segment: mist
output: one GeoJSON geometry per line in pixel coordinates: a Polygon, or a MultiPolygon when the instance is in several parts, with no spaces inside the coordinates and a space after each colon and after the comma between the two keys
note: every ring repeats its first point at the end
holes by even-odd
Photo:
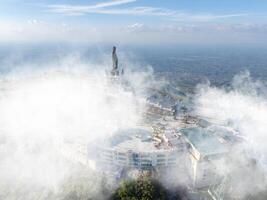
{"type": "Polygon", "coordinates": [[[237,75],[233,78],[231,86],[218,88],[210,85],[209,83],[199,85],[196,89],[196,95],[194,99],[196,114],[208,119],[211,119],[220,126],[228,126],[234,129],[241,139],[242,138],[241,142],[231,147],[233,152],[223,161],[217,164],[218,173],[222,175],[227,179],[228,191],[232,198],[242,198],[246,199],[265,191],[267,182],[267,167],[266,158],[267,148],[265,142],[267,138],[266,129],[267,131],[267,118],[266,83],[259,80],[255,80],[251,77],[249,72],[245,71],[237,75]]]}
{"type": "MultiPolygon", "coordinates": [[[[93,55],[89,55],[89,59],[84,59],[84,55],[66,51],[61,54],[57,54],[49,59],[44,55],[33,60],[22,54],[13,54],[2,60],[0,68],[5,71],[0,77],[0,199],[107,199],[119,183],[114,177],[108,176],[102,171],[83,166],[64,157],[60,152],[62,140],[79,141],[93,144],[102,139],[113,134],[118,130],[133,127],[143,122],[143,115],[146,110],[144,99],[149,96],[149,88],[154,87],[159,88],[168,82],[156,79],[151,66],[145,66],[133,59],[129,58],[125,52],[120,52],[121,63],[120,67],[124,67],[125,73],[120,82],[114,83],[107,76],[111,67],[110,56],[99,49],[93,55]]],[[[196,115],[214,122],[209,128],[219,132],[219,127],[227,126],[236,132],[242,141],[231,147],[231,154],[224,159],[214,163],[217,167],[217,175],[224,177],[229,195],[233,198],[246,199],[265,191],[267,184],[267,166],[266,157],[267,149],[265,145],[267,122],[266,82],[259,80],[253,79],[249,72],[246,71],[235,76],[229,86],[215,87],[209,83],[197,85],[193,98],[193,110],[196,115]]],[[[183,191],[192,181],[183,170],[188,171],[192,169],[175,169],[169,169],[165,176],[158,179],[169,189],[178,189],[183,191]]]]}
{"type": "Polygon", "coordinates": [[[40,63],[42,67],[38,67],[38,62],[32,65],[22,64],[15,66],[13,71],[0,77],[0,124],[1,128],[0,139],[0,154],[1,158],[0,165],[0,199],[66,199],[71,198],[86,199],[90,198],[97,199],[102,199],[107,197],[116,185],[112,179],[97,171],[92,170],[63,158],[59,151],[60,145],[64,139],[73,140],[81,140],[90,143],[113,134],[117,130],[135,126],[140,121],[145,110],[144,102],[140,101],[144,96],[146,88],[155,82],[151,69],[139,71],[134,69],[133,65],[129,62],[127,71],[130,75],[125,74],[123,81],[127,82],[130,87],[126,88],[119,83],[113,84],[107,75],[109,69],[109,65],[86,63],[80,60],[78,56],[69,55],[60,59],[54,63],[48,62],[47,66],[40,63]]]}

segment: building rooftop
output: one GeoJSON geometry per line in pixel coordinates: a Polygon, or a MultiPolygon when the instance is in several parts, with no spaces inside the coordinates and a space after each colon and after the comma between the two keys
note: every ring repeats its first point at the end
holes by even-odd
{"type": "Polygon", "coordinates": [[[233,128],[224,126],[216,125],[212,125],[208,127],[208,130],[213,133],[220,137],[224,140],[225,140],[225,142],[231,143],[236,142],[239,138],[240,140],[240,136],[239,133],[235,130],[233,128]]]}
{"type": "Polygon", "coordinates": [[[156,142],[153,139],[153,135],[151,131],[149,129],[143,128],[133,128],[131,129],[123,129],[116,132],[112,137],[108,138],[105,142],[105,146],[109,148],[113,148],[122,151],[128,151],[130,150],[136,152],[143,152],[162,151],[163,149],[164,148],[159,148],[155,146],[156,142]]]}
{"type": "Polygon", "coordinates": [[[229,151],[227,147],[227,146],[220,142],[218,137],[217,137],[206,129],[198,127],[193,127],[191,128],[185,128],[180,130],[180,131],[188,140],[200,154],[202,157],[207,156],[211,156],[213,155],[226,153],[229,151]]]}
{"type": "Polygon", "coordinates": [[[151,96],[147,98],[147,101],[150,103],[158,105],[160,107],[165,108],[169,108],[169,109],[174,105],[178,103],[178,100],[184,99],[185,98],[185,94],[183,92],[176,88],[170,85],[166,85],[159,89],[157,88],[150,88],[150,90],[151,96]]]}

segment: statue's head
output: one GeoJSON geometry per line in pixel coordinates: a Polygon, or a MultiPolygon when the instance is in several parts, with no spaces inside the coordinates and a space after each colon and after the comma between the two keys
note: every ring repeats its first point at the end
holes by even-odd
{"type": "Polygon", "coordinates": [[[113,53],[117,52],[116,51],[116,47],[114,45],[113,47],[113,53]]]}

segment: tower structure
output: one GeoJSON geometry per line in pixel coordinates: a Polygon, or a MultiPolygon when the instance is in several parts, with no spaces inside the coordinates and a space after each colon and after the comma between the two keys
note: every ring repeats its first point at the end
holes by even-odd
{"type": "Polygon", "coordinates": [[[113,46],[112,55],[112,64],[113,62],[112,67],[111,75],[113,76],[117,76],[119,75],[118,64],[118,58],[116,52],[116,48],[117,47],[113,46]]]}

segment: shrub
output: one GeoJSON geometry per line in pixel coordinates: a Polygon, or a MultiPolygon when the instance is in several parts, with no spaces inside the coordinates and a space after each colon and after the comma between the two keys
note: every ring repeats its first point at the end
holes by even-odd
{"type": "Polygon", "coordinates": [[[111,200],[163,200],[168,199],[167,195],[167,191],[165,189],[160,183],[155,180],[151,179],[147,177],[141,177],[136,180],[126,181],[124,181],[121,185],[114,193],[111,198],[111,200]]]}

